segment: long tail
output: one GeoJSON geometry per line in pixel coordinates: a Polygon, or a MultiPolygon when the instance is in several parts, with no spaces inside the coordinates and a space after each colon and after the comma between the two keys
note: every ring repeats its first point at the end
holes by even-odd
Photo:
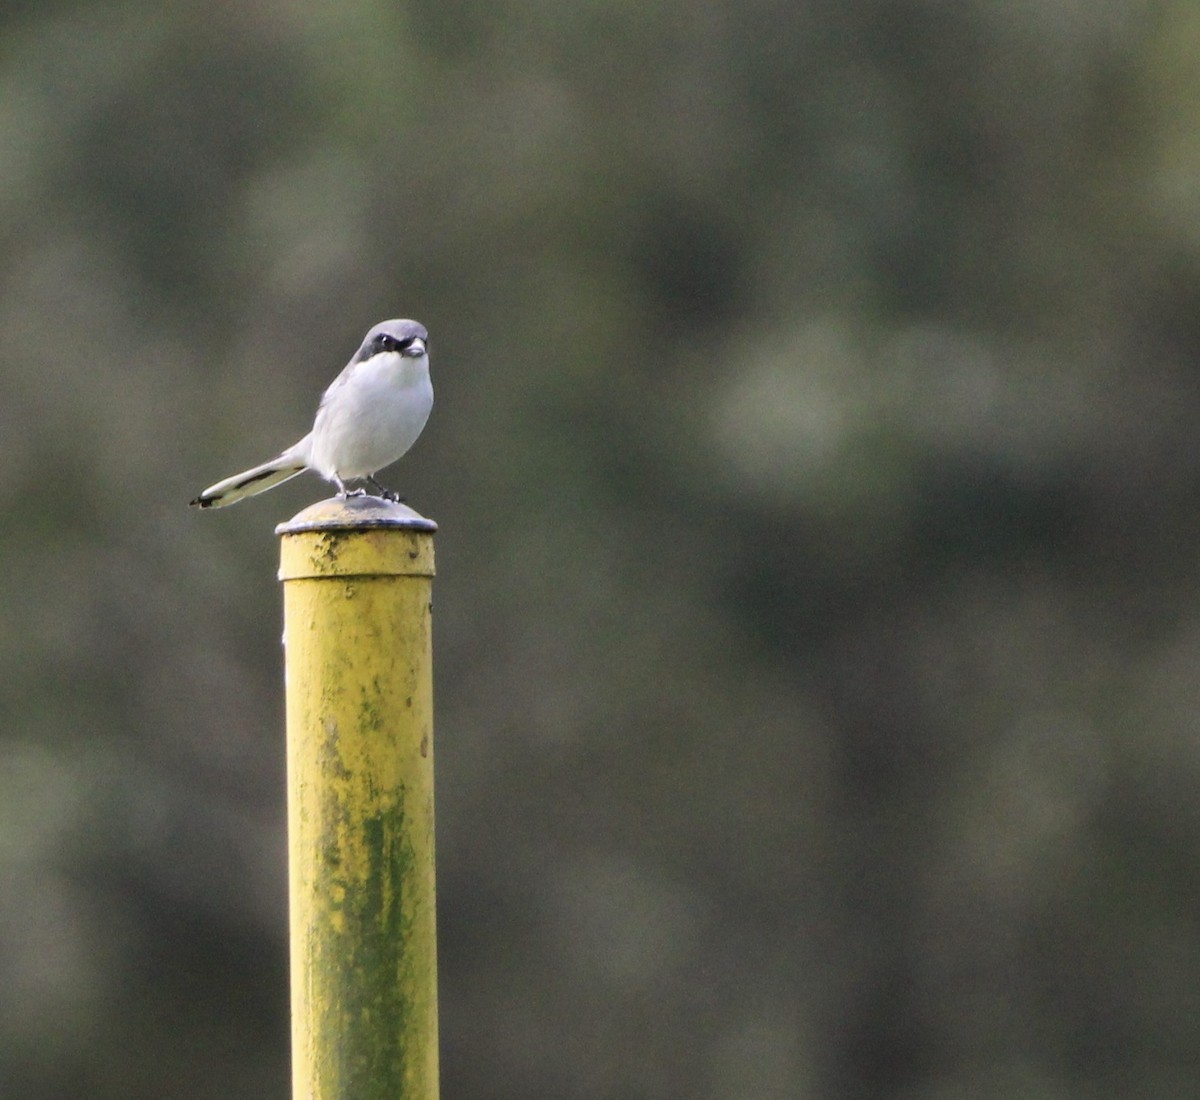
{"type": "Polygon", "coordinates": [[[309,437],[305,438],[270,461],[223,480],[204,490],[190,505],[202,508],[223,507],[263,492],[297,475],[306,469],[309,437]]]}

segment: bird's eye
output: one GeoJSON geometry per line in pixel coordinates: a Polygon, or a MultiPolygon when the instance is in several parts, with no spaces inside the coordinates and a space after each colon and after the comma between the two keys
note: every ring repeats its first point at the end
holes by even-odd
{"type": "Polygon", "coordinates": [[[386,334],[381,334],[378,338],[378,344],[380,351],[387,352],[395,352],[401,349],[401,344],[393,336],[386,334]]]}

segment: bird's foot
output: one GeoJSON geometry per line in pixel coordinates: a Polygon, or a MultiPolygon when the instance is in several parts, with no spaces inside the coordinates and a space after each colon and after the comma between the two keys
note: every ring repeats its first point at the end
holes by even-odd
{"type": "Polygon", "coordinates": [[[396,503],[405,503],[404,497],[403,499],[394,491],[386,488],[371,475],[367,479],[375,489],[379,491],[379,496],[386,501],[396,503]]]}

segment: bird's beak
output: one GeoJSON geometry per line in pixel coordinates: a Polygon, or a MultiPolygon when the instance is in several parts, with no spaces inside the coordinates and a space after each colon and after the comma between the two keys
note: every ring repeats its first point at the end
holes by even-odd
{"type": "Polygon", "coordinates": [[[419,358],[425,355],[427,350],[425,341],[419,338],[414,338],[410,344],[404,349],[403,353],[404,357],[419,358]]]}

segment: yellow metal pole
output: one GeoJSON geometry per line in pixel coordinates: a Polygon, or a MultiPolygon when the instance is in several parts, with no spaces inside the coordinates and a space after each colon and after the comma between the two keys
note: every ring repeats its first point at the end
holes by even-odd
{"type": "Polygon", "coordinates": [[[431,601],[434,525],[406,507],[365,496],[316,504],[279,528],[285,616],[293,1100],[437,1100],[438,1087],[431,644],[431,601]]]}

